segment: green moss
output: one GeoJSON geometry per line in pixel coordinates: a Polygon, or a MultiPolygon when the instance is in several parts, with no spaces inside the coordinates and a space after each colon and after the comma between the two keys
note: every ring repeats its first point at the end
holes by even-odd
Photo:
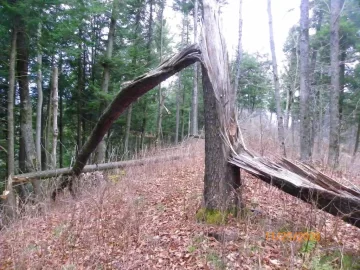
{"type": "Polygon", "coordinates": [[[199,222],[204,222],[208,224],[218,225],[225,224],[228,212],[222,212],[218,210],[208,210],[210,209],[200,208],[196,214],[196,220],[199,222]]]}

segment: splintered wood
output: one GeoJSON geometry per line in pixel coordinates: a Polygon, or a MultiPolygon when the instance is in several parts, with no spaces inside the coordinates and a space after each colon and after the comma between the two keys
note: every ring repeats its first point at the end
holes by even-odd
{"type": "Polygon", "coordinates": [[[360,190],[355,187],[351,188],[339,183],[328,176],[322,173],[311,166],[296,162],[296,163],[284,158],[279,163],[275,163],[266,159],[247,154],[238,154],[232,156],[228,162],[246,171],[257,178],[262,180],[269,184],[278,188],[287,193],[313,205],[318,208],[340,218],[346,222],[360,228],[360,190]]]}

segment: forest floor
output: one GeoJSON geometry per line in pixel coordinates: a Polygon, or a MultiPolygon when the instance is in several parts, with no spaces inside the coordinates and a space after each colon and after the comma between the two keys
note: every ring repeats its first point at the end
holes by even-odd
{"type": "Polygon", "coordinates": [[[340,220],[278,190],[243,173],[244,187],[242,191],[246,209],[240,219],[229,215],[225,224],[220,225],[200,223],[196,218],[196,212],[201,207],[203,184],[204,164],[203,141],[199,140],[186,143],[176,149],[159,151],[158,155],[167,155],[174,151],[184,154],[184,159],[154,165],[150,164],[111,172],[104,176],[99,173],[86,176],[81,194],[74,200],[67,194],[60,196],[56,203],[47,202],[43,204],[41,214],[28,210],[28,214],[7,228],[2,230],[0,236],[0,269],[360,269],[360,230],[345,223],[340,220]],[[317,232],[321,234],[321,241],[290,241],[267,237],[267,233],[306,232],[317,232]]]}

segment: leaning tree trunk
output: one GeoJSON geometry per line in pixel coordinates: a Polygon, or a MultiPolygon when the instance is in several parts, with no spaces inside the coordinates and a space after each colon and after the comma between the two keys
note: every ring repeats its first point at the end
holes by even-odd
{"type": "Polygon", "coordinates": [[[331,25],[330,23],[331,31],[330,37],[331,53],[331,77],[330,98],[330,102],[329,106],[330,110],[330,125],[328,162],[327,162],[330,167],[337,167],[339,160],[339,143],[340,128],[339,105],[340,82],[339,69],[339,31],[340,9],[341,1],[337,0],[331,0],[331,25]]]}
{"type": "MultiPolygon", "coordinates": [[[[119,12],[117,7],[119,2],[118,0],[113,0],[113,8],[111,17],[110,22],[108,37],[106,52],[106,58],[104,63],[103,64],[104,68],[103,75],[102,87],[101,88],[104,93],[107,93],[108,91],[110,80],[110,62],[112,57],[113,51],[113,47],[115,35],[115,31],[117,18],[117,13],[119,12]]],[[[96,158],[96,163],[101,163],[105,162],[106,154],[106,145],[105,140],[102,140],[97,149],[96,158]]]]}
{"type": "Polygon", "coordinates": [[[201,46],[203,63],[203,78],[205,118],[205,167],[204,190],[204,201],[206,209],[211,209],[224,210],[238,206],[237,190],[240,186],[240,173],[239,169],[229,164],[228,159],[233,151],[238,151],[240,146],[239,139],[239,131],[237,121],[237,110],[235,104],[235,98],[236,94],[235,89],[230,84],[230,77],[228,57],[221,31],[220,22],[218,16],[218,3],[214,0],[208,0],[203,2],[204,13],[201,46]]]}
{"type": "MultiPolygon", "coordinates": [[[[192,45],[165,61],[157,68],[137,78],[120,91],[99,119],[91,134],[78,155],[74,165],[72,168],[72,172],[76,177],[80,174],[87,162],[91,154],[96,148],[110,128],[113,122],[135,101],[140,97],[158,85],[165,80],[181,70],[194,63],[200,59],[200,50],[196,45],[192,45]]],[[[58,192],[69,186],[71,193],[71,179],[67,178],[61,182],[59,187],[52,193],[52,197],[54,200],[58,192]]]]}
{"type": "Polygon", "coordinates": [[[280,148],[284,157],[285,155],[286,157],[285,138],[283,122],[283,116],[282,112],[280,98],[281,100],[280,93],[280,87],[278,71],[277,66],[277,62],[275,50],[274,36],[273,31],[272,19],[271,4],[271,0],[268,0],[268,7],[269,27],[270,39],[270,43],[272,58],[273,73],[275,90],[275,96],[276,110],[278,126],[278,139],[280,144],[280,148]]]}

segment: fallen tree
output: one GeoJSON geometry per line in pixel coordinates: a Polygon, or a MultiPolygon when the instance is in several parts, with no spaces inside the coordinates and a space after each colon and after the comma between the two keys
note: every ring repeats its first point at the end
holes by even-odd
{"type": "Polygon", "coordinates": [[[360,228],[360,191],[355,188],[347,187],[337,182],[314,168],[302,163],[295,163],[287,159],[283,158],[280,163],[275,163],[263,158],[256,157],[248,153],[236,154],[228,161],[232,164],[246,171],[257,178],[269,184],[278,188],[283,191],[304,201],[312,204],[317,208],[329,213],[342,219],[346,222],[360,228]]]}
{"type": "MultiPolygon", "coordinates": [[[[108,170],[125,168],[135,166],[140,166],[148,164],[153,164],[160,163],[177,160],[184,158],[184,155],[174,155],[170,156],[163,156],[147,158],[135,160],[124,161],[107,163],[90,165],[85,166],[82,171],[84,173],[108,170]]],[[[28,182],[34,179],[48,179],[53,177],[64,176],[68,176],[73,174],[72,168],[61,168],[57,169],[27,173],[13,176],[13,184],[23,183],[28,182]]]]}

